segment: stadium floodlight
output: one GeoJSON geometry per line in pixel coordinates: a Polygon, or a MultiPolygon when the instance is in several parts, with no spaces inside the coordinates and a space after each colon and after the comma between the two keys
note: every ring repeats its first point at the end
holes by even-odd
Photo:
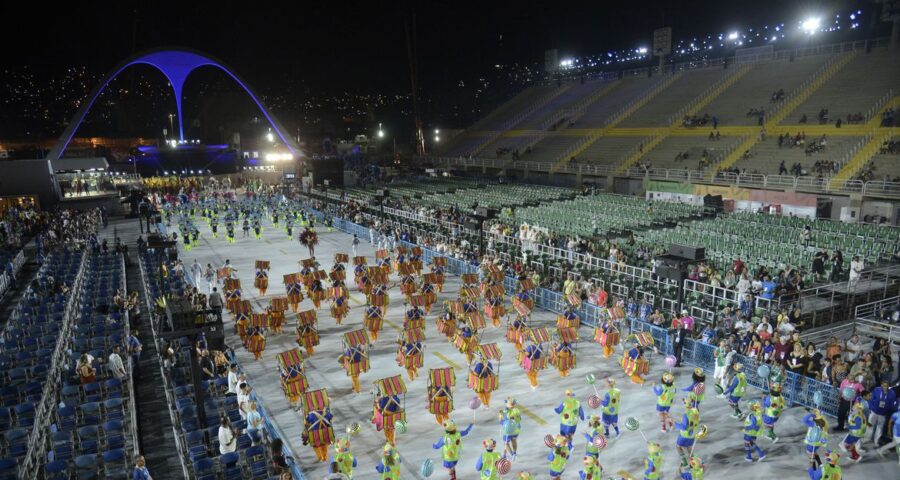
{"type": "Polygon", "coordinates": [[[434,139],[437,144],[440,140],[440,137],[437,135],[435,135],[434,139]]]}
{"type": "Polygon", "coordinates": [[[269,131],[266,135],[266,137],[267,141],[272,142],[274,142],[274,135],[270,132],[269,131]]]}
{"type": "Polygon", "coordinates": [[[801,22],[801,29],[808,34],[811,35],[815,34],[819,29],[821,24],[821,19],[817,17],[811,17],[801,22]]]}
{"type": "Polygon", "coordinates": [[[637,50],[638,53],[644,55],[642,54],[646,54],[648,52],[648,48],[646,47],[639,47],[637,50]]]}
{"type": "Polygon", "coordinates": [[[434,131],[435,135],[438,135],[439,133],[439,129],[435,129],[434,131]]]}
{"type": "Polygon", "coordinates": [[[728,39],[731,40],[737,40],[739,35],[737,32],[733,32],[728,35],[728,39]]]}

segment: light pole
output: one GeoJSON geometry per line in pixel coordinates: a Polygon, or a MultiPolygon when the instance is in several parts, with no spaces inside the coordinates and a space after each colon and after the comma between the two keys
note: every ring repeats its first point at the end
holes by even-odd
{"type": "Polygon", "coordinates": [[[170,131],[172,131],[174,137],[174,131],[173,120],[175,115],[172,113],[171,112],[168,116],[170,123],[170,131]]]}

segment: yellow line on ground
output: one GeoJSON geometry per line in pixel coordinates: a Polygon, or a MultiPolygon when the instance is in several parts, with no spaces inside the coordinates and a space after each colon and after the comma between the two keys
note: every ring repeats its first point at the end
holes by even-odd
{"type": "Polygon", "coordinates": [[[461,369],[462,367],[457,364],[444,355],[438,352],[432,352],[434,355],[443,361],[450,366],[455,369],[461,369]]]}
{"type": "Polygon", "coordinates": [[[521,412],[523,413],[537,423],[538,425],[543,426],[547,425],[547,421],[530,411],[529,409],[521,405],[521,402],[518,406],[521,412]]]}
{"type": "Polygon", "coordinates": [[[388,325],[399,331],[403,330],[398,326],[398,325],[391,321],[386,319],[384,319],[384,322],[388,325]]]}
{"type": "Polygon", "coordinates": [[[354,302],[359,305],[363,305],[365,303],[352,295],[351,294],[350,299],[353,303],[354,302]]]}

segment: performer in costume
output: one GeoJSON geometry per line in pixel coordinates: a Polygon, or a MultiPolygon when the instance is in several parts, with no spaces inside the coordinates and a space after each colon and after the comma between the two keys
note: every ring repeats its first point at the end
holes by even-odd
{"type": "Polygon", "coordinates": [[[379,464],[376,467],[376,471],[381,474],[380,479],[383,480],[400,480],[400,470],[401,458],[395,447],[388,442],[383,448],[379,464]]]}
{"type": "Polygon", "coordinates": [[[597,457],[588,455],[583,458],[584,469],[579,472],[580,480],[602,480],[603,469],[597,457]]]}
{"type": "Polygon", "coordinates": [[[434,414],[437,423],[442,426],[448,418],[449,412],[453,410],[453,404],[452,393],[449,386],[438,386],[428,385],[427,397],[428,407],[430,412],[434,414]]]}
{"type": "Polygon", "coordinates": [[[621,391],[616,386],[616,380],[608,377],[607,382],[609,389],[601,402],[602,410],[602,419],[604,426],[604,436],[609,437],[609,427],[613,426],[617,439],[620,435],[620,431],[617,424],[618,420],[619,410],[621,391]]]}
{"type": "Polygon", "coordinates": [[[851,460],[858,461],[862,458],[856,446],[865,438],[867,427],[867,420],[865,414],[865,407],[860,396],[853,404],[851,412],[849,416],[848,433],[841,442],[840,447],[842,451],[849,451],[851,460]]]}
{"type": "Polygon", "coordinates": [[[408,374],[409,381],[414,381],[418,374],[417,369],[423,365],[423,346],[421,342],[415,342],[401,341],[400,344],[398,354],[401,358],[401,366],[404,366],[408,374]]]}
{"type": "MultiPolygon", "coordinates": [[[[617,330],[612,320],[607,318],[602,321],[601,328],[602,332],[607,335],[617,332],[617,330]]],[[[603,347],[603,352],[604,358],[609,358],[613,352],[615,344],[611,340],[607,340],[603,347]]]]}
{"type": "Polygon", "coordinates": [[[226,238],[229,243],[235,243],[235,230],[233,222],[229,221],[227,222],[226,223],[226,238]]]}
{"type": "Polygon", "coordinates": [[[474,425],[470,423],[467,428],[461,432],[457,430],[456,424],[451,420],[447,420],[444,424],[444,432],[440,439],[432,445],[433,449],[440,449],[444,467],[448,470],[450,480],[456,480],[456,472],[455,468],[458,461],[462,445],[461,438],[467,436],[474,425]]]}
{"type": "Polygon", "coordinates": [[[675,397],[674,377],[671,373],[667,372],[662,375],[661,384],[653,387],[653,391],[657,398],[657,402],[656,409],[658,413],[661,425],[661,432],[666,433],[672,426],[673,420],[669,412],[673,401],[675,397]]]}
{"type": "Polygon", "coordinates": [[[316,309],[319,309],[321,305],[321,301],[325,298],[325,292],[321,280],[315,278],[311,283],[308,292],[308,296],[312,301],[316,309]]]}
{"type": "Polygon", "coordinates": [[[740,363],[734,363],[733,368],[736,373],[732,379],[730,386],[722,393],[728,397],[729,404],[734,410],[732,417],[736,418],[740,418],[742,414],[739,404],[745,394],[747,386],[747,382],[746,375],[743,371],[743,365],[740,363]]]}
{"type": "Polygon", "coordinates": [[[697,431],[700,425],[700,415],[690,399],[686,398],[683,401],[685,406],[685,410],[681,422],[677,422],[673,425],[679,430],[679,436],[676,441],[676,449],[681,459],[681,465],[686,466],[692,449],[696,440],[697,431]]]}
{"type": "MultiPolygon", "coordinates": [[[[352,346],[345,350],[344,356],[349,363],[358,363],[363,362],[363,353],[360,345],[352,346]]],[[[347,368],[347,372],[350,374],[352,382],[352,389],[355,393],[359,393],[361,390],[358,373],[355,373],[353,368],[347,368]]]]}
{"type": "Polygon", "coordinates": [[[475,468],[480,474],[480,480],[500,480],[501,477],[499,472],[496,467],[496,463],[501,457],[499,453],[494,452],[496,445],[496,441],[493,439],[487,439],[483,441],[483,446],[485,450],[481,455],[476,463],[475,468]]]}
{"type": "Polygon", "coordinates": [[[266,345],[266,339],[261,328],[255,327],[254,326],[248,339],[248,349],[254,356],[256,361],[260,359],[266,345]]]}
{"type": "Polygon", "coordinates": [[[592,415],[588,421],[588,432],[583,435],[587,441],[585,448],[585,455],[598,458],[600,449],[594,444],[594,442],[598,436],[604,435],[600,416],[592,415]]]}
{"type": "Polygon", "coordinates": [[[268,285],[268,269],[262,268],[257,268],[256,271],[254,285],[258,290],[260,296],[264,296],[266,292],[268,285]]]}
{"type": "Polygon", "coordinates": [[[554,348],[555,361],[560,377],[564,378],[568,376],[569,370],[574,367],[576,359],[575,351],[570,342],[562,341],[554,348]]]}
{"type": "Polygon", "coordinates": [[[328,449],[330,444],[331,436],[333,436],[332,423],[333,415],[327,407],[323,410],[314,410],[309,412],[305,418],[305,441],[311,443],[315,452],[318,461],[323,462],[327,461],[328,457],[328,449]]]}
{"type": "MultiPolygon", "coordinates": [[[[526,374],[529,380],[532,390],[536,389],[538,385],[538,379],[537,377],[540,370],[537,366],[542,359],[543,355],[543,350],[541,344],[532,343],[527,346],[523,353],[522,351],[523,359],[528,359],[529,368],[526,369],[526,374]]],[[[523,362],[523,368],[527,363],[523,362]]]]}
{"type": "Polygon", "coordinates": [[[382,312],[380,307],[370,305],[366,309],[364,320],[364,324],[368,331],[372,342],[377,341],[379,331],[382,328],[383,320],[382,312]]]}
{"type": "Polygon", "coordinates": [[[628,358],[623,358],[623,368],[626,375],[630,377],[631,381],[636,384],[643,384],[644,380],[641,376],[639,368],[639,360],[643,360],[643,353],[639,344],[636,340],[626,356],[628,358]]]}
{"type": "Polygon", "coordinates": [[[521,412],[517,405],[517,400],[512,397],[507,397],[505,408],[501,409],[499,413],[499,417],[503,434],[503,439],[505,443],[504,455],[509,455],[514,459],[517,454],[517,440],[521,430],[521,412]]]}
{"type": "Polygon", "coordinates": [[[692,371],[692,381],[691,385],[683,389],[682,391],[688,392],[688,395],[693,401],[695,408],[700,409],[700,405],[705,396],[705,373],[701,368],[697,367],[692,371]]]}
{"type": "Polygon", "coordinates": [[[549,474],[551,480],[560,480],[571,454],[573,447],[570,438],[564,435],[557,435],[552,450],[546,458],[550,461],[549,474]]]}
{"type": "Polygon", "coordinates": [[[469,326],[464,317],[458,317],[459,324],[454,342],[460,353],[465,354],[467,363],[471,364],[473,360],[474,355],[477,344],[477,339],[475,335],[475,331],[469,326]]]}
{"type": "Polygon", "coordinates": [[[806,451],[809,458],[810,469],[818,469],[822,462],[817,450],[821,447],[826,447],[828,443],[828,423],[821,413],[818,409],[814,409],[804,417],[803,422],[808,427],[804,442],[806,445],[806,451]]]}
{"type": "Polygon", "coordinates": [[[218,238],[218,219],[214,217],[211,221],[210,224],[211,231],[214,238],[218,238]]]}
{"type": "Polygon", "coordinates": [[[579,420],[584,420],[584,412],[579,402],[575,397],[573,390],[566,390],[564,399],[554,411],[560,415],[560,434],[571,440],[576,432],[577,426],[579,420]]]}
{"type": "Polygon", "coordinates": [[[249,220],[245,218],[242,225],[243,237],[245,237],[249,236],[249,232],[250,228],[249,220]]]}
{"type": "Polygon", "coordinates": [[[695,456],[691,456],[689,460],[689,464],[687,468],[679,466],[679,471],[681,480],[703,480],[705,471],[705,465],[699,457],[695,456]]]}
{"type": "Polygon", "coordinates": [[[436,297],[435,290],[433,285],[429,283],[423,283],[420,290],[423,296],[424,300],[424,307],[426,315],[430,313],[432,305],[436,302],[436,297]]]}
{"type": "Polygon", "coordinates": [[[841,480],[843,479],[841,467],[839,465],[839,453],[828,451],[826,457],[828,461],[827,463],[817,468],[809,467],[807,471],[810,478],[810,480],[841,480]]]}
{"type": "Polygon", "coordinates": [[[517,314],[516,318],[508,325],[506,335],[507,341],[513,343],[517,351],[518,352],[522,352],[522,344],[527,327],[527,316],[517,314]]]}
{"type": "MultiPolygon", "coordinates": [[[[387,396],[380,396],[376,399],[373,412],[373,420],[380,415],[383,419],[402,410],[401,399],[396,395],[391,395],[387,396]]],[[[395,426],[392,422],[383,421],[382,428],[387,442],[392,445],[396,445],[395,440],[395,426]]]]}
{"type": "Polygon", "coordinates": [[[656,480],[660,479],[662,468],[662,460],[661,447],[659,443],[648,442],[647,448],[648,450],[648,455],[644,463],[644,480],[656,480]]]}
{"type": "Polygon", "coordinates": [[[254,232],[257,240],[261,239],[262,232],[262,228],[259,219],[254,219],[253,226],[254,232]]]}
{"type": "Polygon", "coordinates": [[[786,407],[785,400],[781,394],[782,388],[779,383],[771,383],[769,390],[769,394],[765,397],[763,405],[765,409],[763,416],[763,422],[765,429],[765,436],[774,443],[778,442],[778,437],[774,431],[775,424],[786,407]]]}
{"type": "Polygon", "coordinates": [[[502,297],[498,295],[489,295],[487,299],[487,303],[485,307],[485,312],[488,317],[491,318],[494,327],[501,327],[501,318],[505,313],[505,308],[502,297]]]}
{"type": "Polygon", "coordinates": [[[341,325],[343,318],[348,314],[349,306],[347,300],[341,296],[332,297],[332,304],[330,308],[332,316],[335,320],[337,325],[341,325]]]}
{"type": "MultiPolygon", "coordinates": [[[[481,353],[478,353],[477,360],[472,370],[476,377],[483,379],[495,374],[494,373],[493,365],[484,359],[481,353]]],[[[490,406],[491,391],[485,390],[479,392],[476,388],[476,392],[481,402],[486,408],[490,406]]]]}
{"type": "Polygon", "coordinates": [[[761,407],[758,401],[754,400],[749,403],[749,411],[747,416],[744,421],[744,425],[743,429],[744,435],[744,447],[746,455],[745,460],[749,462],[754,462],[752,454],[754,449],[758,456],[758,461],[762,461],[766,457],[766,453],[758,446],[756,442],[762,427],[761,407]]]}

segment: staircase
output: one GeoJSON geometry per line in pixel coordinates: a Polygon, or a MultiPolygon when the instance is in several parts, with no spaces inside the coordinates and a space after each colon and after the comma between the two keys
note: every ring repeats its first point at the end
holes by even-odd
{"type": "MultiPolygon", "coordinates": [[[[680,78],[683,73],[680,72],[673,75],[669,75],[659,82],[650,90],[641,97],[637,99],[609,118],[604,127],[599,132],[592,134],[571,148],[554,161],[551,168],[551,174],[564,166],[572,156],[576,158],[607,132],[623,121],[629,116],[649,102],[669,86],[680,78]]],[[[612,86],[608,88],[611,90],[612,86]]]]}
{"type": "Polygon", "coordinates": [[[769,127],[777,125],[789,114],[811,96],[820,87],[837,73],[853,59],[856,55],[856,51],[852,51],[836,57],[827,63],[806,82],[795,90],[787,99],[778,110],[767,116],[765,124],[768,130],[772,130],[769,127]]]}
{"type": "MultiPolygon", "coordinates": [[[[577,121],[590,106],[622,84],[622,81],[614,81],[605,86],[605,87],[598,90],[584,100],[578,105],[563,114],[568,116],[569,123],[577,121]]],[[[547,125],[553,125],[551,123],[547,125]]]]}
{"type": "MultiPolygon", "coordinates": [[[[136,248],[132,248],[129,257],[126,261],[126,288],[128,292],[138,292],[142,314],[137,318],[132,318],[130,327],[132,331],[139,327],[143,350],[134,377],[135,404],[138,418],[137,422],[140,451],[146,459],[148,469],[156,476],[165,477],[169,474],[181,474],[182,468],[174,437],[174,433],[160,368],[160,360],[149,324],[141,324],[141,317],[149,323],[149,312],[144,311],[147,304],[144,298],[144,289],[138,264],[139,260],[136,248]]],[[[131,229],[137,229],[134,223],[131,229]]]]}
{"type": "Polygon", "coordinates": [[[523,120],[544,106],[555,98],[571,88],[571,84],[567,84],[553,90],[542,98],[525,111],[515,117],[497,130],[491,132],[482,142],[477,145],[470,155],[474,157],[478,157],[482,150],[488,145],[498,138],[507,131],[512,129],[523,120]]]}
{"type": "Polygon", "coordinates": [[[870,135],[864,145],[856,151],[852,157],[830,181],[829,186],[832,189],[837,189],[847,180],[851,179],[878,153],[881,146],[884,142],[893,136],[889,133],[885,133],[880,135],[870,135]]]}
{"type": "MultiPolygon", "coordinates": [[[[764,127],[767,132],[774,132],[778,124],[845,66],[856,56],[856,52],[852,51],[835,57],[825,65],[792,93],[786,100],[779,109],[767,116],[764,127]]],[[[718,171],[732,166],[741,159],[744,152],[753,148],[759,141],[759,135],[750,135],[714,169],[710,169],[707,175],[707,179],[712,180],[718,171]]]]}
{"type": "Polygon", "coordinates": [[[643,148],[637,149],[630,155],[618,166],[614,172],[615,175],[626,171],[667,137],[667,135],[665,134],[655,136],[648,142],[643,144],[643,148]]]}
{"type": "Polygon", "coordinates": [[[682,119],[686,116],[692,116],[698,113],[745,75],[752,69],[752,65],[746,64],[734,70],[729,75],[707,89],[678,112],[670,118],[670,125],[674,128],[681,126],[682,119]]]}

